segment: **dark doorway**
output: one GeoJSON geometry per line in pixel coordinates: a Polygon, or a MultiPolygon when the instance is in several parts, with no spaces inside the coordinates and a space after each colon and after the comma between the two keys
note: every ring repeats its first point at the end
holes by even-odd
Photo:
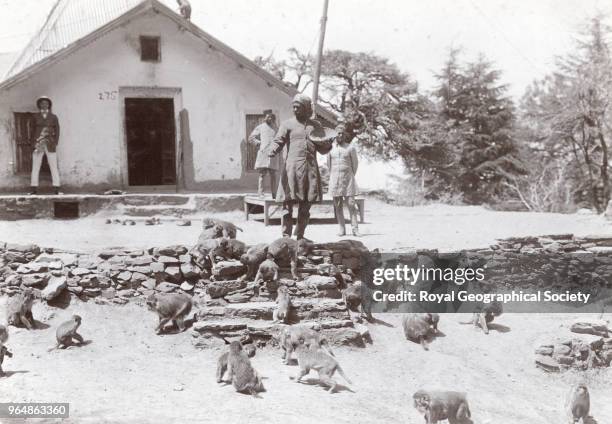
{"type": "Polygon", "coordinates": [[[128,170],[128,182],[130,186],[172,185],[176,184],[175,155],[175,137],[174,106],[172,98],[125,98],[128,170]]]}

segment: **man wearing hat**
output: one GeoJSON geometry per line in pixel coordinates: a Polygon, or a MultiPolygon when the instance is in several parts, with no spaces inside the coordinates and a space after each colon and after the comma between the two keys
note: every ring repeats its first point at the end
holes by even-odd
{"type": "Polygon", "coordinates": [[[52,102],[50,98],[43,96],[37,99],[36,104],[39,112],[34,115],[34,136],[35,144],[32,156],[31,189],[30,194],[37,194],[39,182],[39,175],[43,157],[46,155],[52,178],[52,184],[56,194],[60,194],[60,178],[57,163],[57,159],[56,148],[59,140],[60,128],[57,116],[51,112],[52,102]]]}
{"type": "Polygon", "coordinates": [[[321,184],[316,153],[325,154],[331,150],[334,134],[332,130],[326,129],[316,120],[311,118],[312,112],[312,103],[309,97],[303,94],[299,94],[294,97],[292,105],[295,117],[282,122],[268,155],[272,157],[278,153],[286,146],[285,164],[281,171],[281,176],[276,199],[283,202],[282,229],[283,236],[291,236],[293,223],[292,213],[294,204],[298,203],[298,212],[295,233],[298,239],[304,238],[304,233],[309,220],[311,203],[322,200],[321,184]]]}
{"type": "Polygon", "coordinates": [[[260,197],[264,197],[264,178],[267,173],[270,178],[270,187],[273,199],[275,197],[274,192],[276,185],[276,172],[279,168],[278,157],[270,157],[268,154],[276,133],[275,121],[275,117],[272,111],[268,109],[263,111],[264,117],[264,122],[260,124],[253,130],[248,139],[248,142],[259,146],[255,164],[255,169],[259,172],[258,187],[258,192],[260,197]]]}

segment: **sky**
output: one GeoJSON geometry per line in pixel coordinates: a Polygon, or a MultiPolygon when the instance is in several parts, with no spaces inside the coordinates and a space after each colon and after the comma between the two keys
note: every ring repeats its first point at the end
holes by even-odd
{"type": "MultiPolygon", "coordinates": [[[[555,57],[571,50],[574,37],[589,18],[600,12],[612,14],[612,2],[607,0],[329,0],[328,22],[325,43],[325,48],[372,52],[388,58],[418,81],[423,92],[435,88],[435,72],[441,68],[450,47],[462,47],[465,60],[470,60],[482,53],[503,72],[502,80],[509,85],[509,94],[518,100],[529,83],[554,69],[555,57]]],[[[193,10],[192,21],[203,29],[248,57],[275,55],[281,58],[291,46],[305,52],[315,52],[323,0],[191,0],[193,10]]],[[[55,0],[0,0],[0,53],[21,50],[40,26],[55,0]]],[[[176,1],[162,0],[176,11],[176,1]]]]}

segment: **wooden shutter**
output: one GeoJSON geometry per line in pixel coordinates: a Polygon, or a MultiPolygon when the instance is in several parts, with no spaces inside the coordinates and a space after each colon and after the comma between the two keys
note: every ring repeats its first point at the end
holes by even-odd
{"type": "Polygon", "coordinates": [[[15,169],[16,173],[27,173],[31,172],[32,166],[32,154],[34,139],[34,122],[33,113],[24,112],[26,113],[14,112],[15,127],[16,165],[15,169]]]}
{"type": "MultiPolygon", "coordinates": [[[[244,163],[245,171],[253,171],[255,164],[258,150],[258,146],[247,142],[245,150],[245,159],[244,163]]],[[[245,140],[248,140],[248,138],[257,125],[263,122],[264,114],[246,114],[246,136],[245,140]]]]}

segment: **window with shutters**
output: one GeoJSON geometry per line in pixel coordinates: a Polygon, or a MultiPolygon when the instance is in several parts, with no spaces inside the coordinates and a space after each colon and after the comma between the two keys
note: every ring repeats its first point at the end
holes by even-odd
{"type": "MultiPolygon", "coordinates": [[[[244,171],[254,171],[255,164],[258,150],[258,146],[254,144],[247,142],[245,150],[244,171]]],[[[252,132],[259,124],[263,122],[264,114],[246,114],[246,136],[245,140],[248,140],[248,138],[252,132]]]]}

